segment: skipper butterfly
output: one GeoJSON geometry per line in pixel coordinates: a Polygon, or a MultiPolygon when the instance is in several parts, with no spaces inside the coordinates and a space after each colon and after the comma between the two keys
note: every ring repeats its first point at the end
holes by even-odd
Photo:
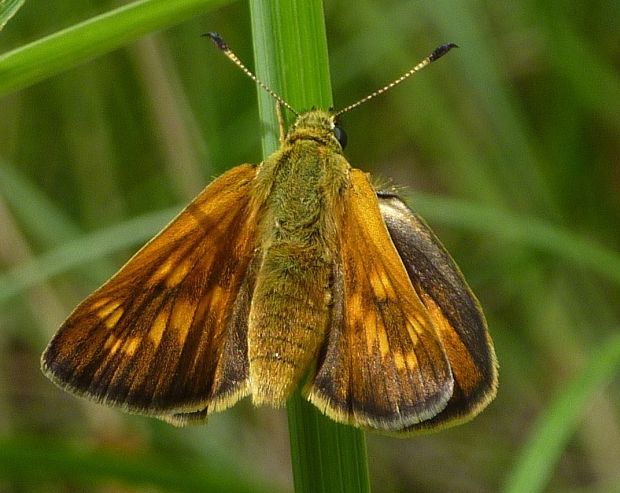
{"type": "MultiPolygon", "coordinates": [[[[472,418],[494,398],[497,385],[497,363],[481,307],[452,259],[426,224],[394,193],[375,190],[367,174],[350,166],[343,153],[346,136],[336,121],[337,116],[392,87],[446,53],[453,45],[442,46],[398,80],[339,112],[315,110],[299,114],[276,152],[257,165],[243,164],[212,181],[167,227],[141,249],[113,277],[78,306],[60,328],[41,357],[43,370],[56,384],[76,394],[135,413],[153,416],[177,425],[205,421],[209,413],[225,409],[249,394],[256,405],[282,406],[299,385],[309,401],[334,420],[367,429],[403,434],[455,424],[472,418]]],[[[283,106],[295,110],[252,75],[216,33],[208,34],[218,47],[283,106]]]]}

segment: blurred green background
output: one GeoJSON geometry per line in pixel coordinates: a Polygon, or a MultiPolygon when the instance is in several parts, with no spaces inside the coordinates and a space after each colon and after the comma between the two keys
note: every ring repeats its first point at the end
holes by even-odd
{"type": "MultiPolygon", "coordinates": [[[[617,376],[620,317],[620,46],[618,1],[584,2],[398,1],[326,1],[325,8],[335,106],[341,108],[403,73],[442,42],[454,41],[462,47],[395,90],[343,117],[350,142],[346,153],[352,165],[403,186],[410,205],[428,220],[462,269],[485,309],[501,366],[499,395],[494,403],[472,423],[435,434],[403,440],[367,435],[373,492],[474,492],[519,491],[521,479],[538,475],[537,489],[555,492],[620,492],[620,395],[617,376]]],[[[250,21],[246,2],[233,2],[0,99],[0,492],[31,492],[288,491],[292,489],[285,411],[252,408],[247,401],[211,418],[207,427],[176,429],[151,419],[131,416],[71,397],[48,382],[39,371],[39,356],[49,338],[74,306],[109,276],[156,230],[216,175],[240,163],[260,161],[261,126],[258,117],[255,86],[200,34],[219,30],[242,60],[252,67],[250,21]]],[[[66,0],[49,8],[28,1],[0,33],[0,54],[115,7],[120,3],[66,0]]]]}

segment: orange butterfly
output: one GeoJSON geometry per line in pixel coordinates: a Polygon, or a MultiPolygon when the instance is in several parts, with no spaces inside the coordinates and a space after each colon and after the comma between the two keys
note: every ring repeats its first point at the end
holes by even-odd
{"type": "MultiPolygon", "coordinates": [[[[303,383],[303,392],[320,410],[336,421],[383,432],[406,433],[455,424],[472,418],[494,398],[497,385],[497,364],[482,310],[454,262],[425,223],[394,194],[374,190],[366,173],[351,167],[343,155],[344,132],[335,124],[335,117],[358,103],[336,113],[315,110],[299,115],[279,150],[258,165],[240,165],[215,180],[174,220],[132,258],[116,275],[79,305],[61,327],[42,356],[43,370],[55,383],[72,392],[133,412],[157,417],[177,425],[204,421],[209,413],[224,409],[249,394],[255,404],[283,405],[294,389],[303,383]]],[[[410,71],[410,75],[448,51],[446,44],[410,71]]],[[[218,35],[210,34],[219,47],[247,72],[218,35]]]]}

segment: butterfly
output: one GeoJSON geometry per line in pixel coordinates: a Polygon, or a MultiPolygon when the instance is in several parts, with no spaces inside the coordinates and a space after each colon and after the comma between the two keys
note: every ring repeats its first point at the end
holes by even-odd
{"type": "MultiPolygon", "coordinates": [[[[205,422],[210,413],[228,408],[249,394],[256,405],[283,406],[297,387],[321,411],[334,420],[366,429],[403,435],[464,422],[477,414],[494,398],[497,387],[497,361],[482,309],[453,260],[427,225],[394,192],[375,189],[368,174],[351,166],[342,153],[347,138],[336,120],[340,112],[314,110],[299,114],[276,152],[257,165],[243,163],[211,182],[179,215],[137,253],[110,280],[84,300],[63,323],[42,356],[42,370],[52,381],[70,392],[135,413],[156,417],[176,425],[205,422]]],[[[426,59],[416,70],[436,59],[449,49],[443,46],[426,59]]],[[[210,35],[224,52],[232,53],[217,34],[210,35]]]]}

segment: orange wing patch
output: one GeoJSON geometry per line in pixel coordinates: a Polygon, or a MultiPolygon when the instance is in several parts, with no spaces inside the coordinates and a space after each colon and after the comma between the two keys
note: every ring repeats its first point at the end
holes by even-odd
{"type": "Polygon", "coordinates": [[[318,363],[316,375],[310,385],[308,399],[330,416],[339,421],[386,431],[396,431],[431,418],[444,408],[452,393],[453,379],[443,345],[425,307],[413,288],[380,214],[376,195],[364,173],[354,168],[351,173],[351,184],[343,199],[343,216],[339,228],[341,262],[334,270],[334,303],[328,340],[318,363]]]}
{"type": "Polygon", "coordinates": [[[250,191],[258,168],[242,164],[214,181],[158,235],[143,247],[115,276],[78,306],[62,326],[44,353],[42,361],[44,371],[56,383],[73,392],[136,412],[158,416],[180,425],[191,419],[195,412],[202,420],[211,409],[227,407],[247,393],[248,366],[246,337],[249,296],[253,282],[253,273],[250,267],[256,246],[254,242],[258,210],[251,210],[250,191]]]}

